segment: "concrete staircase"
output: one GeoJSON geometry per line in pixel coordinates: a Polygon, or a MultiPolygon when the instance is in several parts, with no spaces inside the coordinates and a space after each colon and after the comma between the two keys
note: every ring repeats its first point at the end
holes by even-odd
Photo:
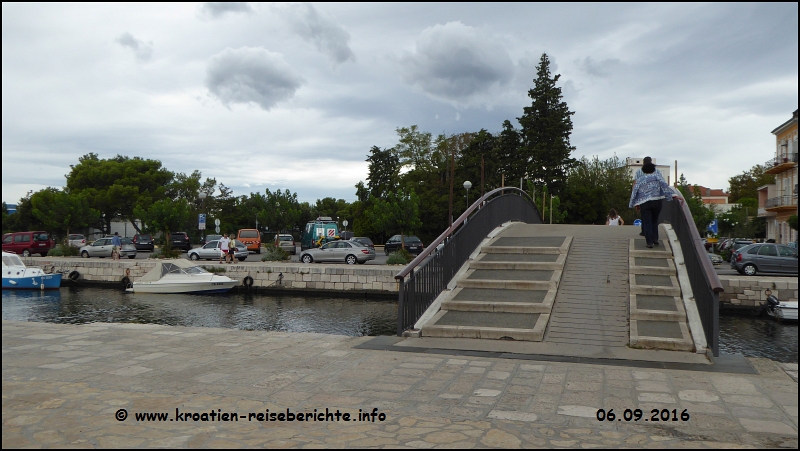
{"type": "Polygon", "coordinates": [[[677,273],[672,250],[662,225],[659,245],[651,249],[646,248],[645,239],[631,239],[629,249],[630,307],[630,347],[690,351],[695,348],[687,323],[687,315],[683,304],[681,288],[677,278],[677,273]]]}
{"type": "Polygon", "coordinates": [[[436,337],[502,339],[533,341],[541,341],[543,337],[558,288],[566,258],[572,238],[564,236],[524,237],[499,236],[494,238],[481,248],[476,258],[468,262],[469,268],[455,279],[455,289],[444,294],[440,310],[422,328],[422,336],[436,337]]]}

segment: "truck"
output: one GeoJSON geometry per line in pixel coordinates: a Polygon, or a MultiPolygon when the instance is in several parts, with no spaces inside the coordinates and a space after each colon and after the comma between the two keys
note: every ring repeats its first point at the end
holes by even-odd
{"type": "Polygon", "coordinates": [[[321,244],[340,239],[338,223],[330,217],[321,216],[316,219],[307,223],[304,230],[301,242],[301,250],[304,250],[319,246],[321,244]]]}

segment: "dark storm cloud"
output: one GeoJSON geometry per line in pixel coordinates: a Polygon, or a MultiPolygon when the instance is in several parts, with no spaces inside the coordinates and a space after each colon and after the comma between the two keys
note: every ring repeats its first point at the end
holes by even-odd
{"type": "Polygon", "coordinates": [[[587,56],[582,60],[577,60],[575,63],[581,71],[585,72],[586,74],[598,77],[605,77],[609,76],[612,70],[620,64],[620,59],[607,59],[600,61],[596,61],[587,56]]]}
{"type": "Polygon", "coordinates": [[[238,49],[228,48],[210,59],[207,70],[206,84],[209,91],[228,107],[231,103],[257,103],[263,110],[268,110],[279,102],[291,98],[304,81],[284,59],[283,55],[260,48],[243,47],[238,49]]]}
{"type": "Polygon", "coordinates": [[[404,55],[401,59],[404,72],[404,81],[412,85],[417,85],[426,92],[435,96],[458,102],[468,101],[477,94],[485,93],[496,85],[506,85],[514,76],[514,67],[508,53],[502,45],[473,28],[458,22],[449,22],[444,25],[438,24],[423,31],[417,41],[415,52],[404,55]]]}
{"type": "Polygon", "coordinates": [[[284,6],[286,7],[274,9],[287,20],[295,33],[304,39],[313,43],[319,51],[327,54],[337,63],[343,63],[347,61],[355,61],[355,56],[349,46],[350,38],[349,32],[338,22],[334,16],[319,10],[309,3],[284,6]]]}
{"type": "Polygon", "coordinates": [[[254,12],[248,3],[244,2],[205,2],[201,8],[202,14],[213,18],[217,18],[227,13],[243,13],[250,14],[254,12]]]}
{"type": "Polygon", "coordinates": [[[139,61],[147,61],[151,58],[153,51],[153,42],[146,43],[136,38],[129,32],[125,32],[116,40],[119,44],[132,50],[139,61]]]}

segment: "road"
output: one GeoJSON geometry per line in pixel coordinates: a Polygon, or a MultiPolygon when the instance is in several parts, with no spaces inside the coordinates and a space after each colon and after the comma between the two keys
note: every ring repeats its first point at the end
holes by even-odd
{"type": "MultiPolygon", "coordinates": [[[[376,259],[368,262],[364,265],[386,265],[387,256],[384,253],[382,249],[376,249],[376,259]]],[[[261,255],[251,252],[244,263],[255,262],[261,262],[261,255]]],[[[142,251],[138,251],[137,254],[136,259],[148,259],[152,252],[142,251]]],[[[298,245],[296,255],[290,255],[290,261],[299,263],[300,252],[300,248],[298,245]]],[[[183,258],[188,258],[187,253],[185,251],[181,254],[183,258]]],[[[341,264],[346,265],[343,261],[341,264]]]]}

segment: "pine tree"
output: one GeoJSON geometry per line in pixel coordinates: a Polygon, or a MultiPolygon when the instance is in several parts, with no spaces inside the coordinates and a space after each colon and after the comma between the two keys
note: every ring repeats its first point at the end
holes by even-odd
{"type": "Polygon", "coordinates": [[[570,111],[566,103],[562,99],[561,87],[555,86],[561,75],[557,74],[551,77],[549,59],[546,54],[542,54],[537,70],[537,77],[534,81],[534,88],[527,93],[532,100],[531,107],[525,107],[522,117],[517,118],[521,126],[522,141],[519,156],[524,162],[527,176],[536,184],[546,186],[550,192],[557,195],[564,187],[568,169],[577,161],[569,156],[576,148],[570,145],[570,136],[573,127],[571,117],[574,113],[570,111]]]}

